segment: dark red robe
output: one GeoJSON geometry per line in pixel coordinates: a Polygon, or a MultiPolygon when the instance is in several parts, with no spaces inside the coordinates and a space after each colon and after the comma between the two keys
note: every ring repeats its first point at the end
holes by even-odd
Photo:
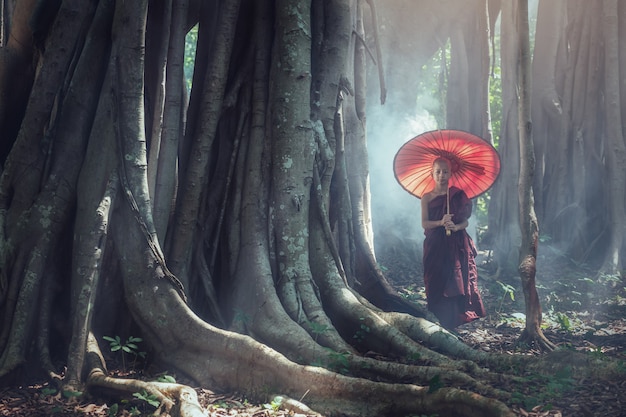
{"type": "MultiPolygon", "coordinates": [[[[477,270],[475,261],[476,249],[473,241],[465,230],[453,232],[447,237],[444,226],[425,230],[425,235],[423,255],[424,277],[428,307],[439,320],[441,325],[448,329],[453,329],[462,324],[470,322],[486,315],[485,309],[477,285],[477,270]]],[[[450,187],[450,213],[454,214],[452,220],[458,224],[469,218],[472,211],[472,202],[460,188],[450,187]]],[[[440,220],[446,211],[446,195],[434,197],[428,206],[428,220],[440,220]]]]}

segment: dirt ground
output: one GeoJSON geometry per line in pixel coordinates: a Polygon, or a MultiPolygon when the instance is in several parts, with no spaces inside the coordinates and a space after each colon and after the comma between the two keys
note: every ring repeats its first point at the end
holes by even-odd
{"type": "MultiPolygon", "coordinates": [[[[538,261],[537,285],[544,311],[544,331],[547,337],[561,348],[587,352],[601,358],[616,358],[626,364],[626,282],[619,276],[594,276],[592,272],[552,250],[543,248],[538,261]]],[[[541,355],[531,348],[523,351],[515,344],[524,323],[524,301],[518,277],[514,275],[498,274],[492,268],[488,253],[481,253],[479,259],[480,287],[489,316],[459,328],[458,335],[468,345],[485,351],[512,354],[541,355]]],[[[555,375],[554,380],[537,382],[546,386],[541,395],[519,393],[519,402],[514,410],[521,416],[585,417],[590,416],[617,417],[626,415],[626,380],[600,384],[593,380],[584,380],[574,375],[555,375]]],[[[149,415],[155,410],[146,399],[132,398],[123,401],[98,398],[72,399],[60,395],[45,382],[34,382],[27,385],[0,388],[0,416],[31,417],[59,415],[105,417],[116,416],[149,415]]],[[[390,247],[377,253],[379,262],[389,280],[402,295],[419,303],[425,302],[421,267],[416,247],[411,250],[390,247]]],[[[294,415],[293,411],[283,409],[277,404],[252,404],[235,394],[223,395],[197,387],[198,395],[209,416],[283,416],[294,415]]]]}

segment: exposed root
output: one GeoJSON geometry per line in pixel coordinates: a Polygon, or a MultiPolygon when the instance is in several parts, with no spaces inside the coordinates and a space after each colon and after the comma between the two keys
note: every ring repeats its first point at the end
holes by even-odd
{"type": "Polygon", "coordinates": [[[475,361],[483,361],[488,357],[487,353],[473,349],[466,344],[462,342],[454,335],[442,327],[425,319],[411,316],[403,313],[385,312],[378,314],[382,317],[389,323],[408,335],[412,339],[423,343],[435,349],[440,352],[451,355],[457,358],[475,361]]]}
{"type": "Polygon", "coordinates": [[[546,338],[543,332],[532,332],[527,329],[524,329],[517,342],[517,345],[522,346],[527,346],[534,347],[538,349],[543,352],[550,352],[556,350],[556,345],[546,338]]]}
{"type": "MultiPolygon", "coordinates": [[[[275,395],[272,402],[275,403],[280,404],[280,408],[288,411],[292,414],[303,414],[309,416],[321,416],[320,414],[312,410],[300,400],[296,400],[282,395],[275,395]]],[[[307,394],[305,393],[303,397],[307,394]]]]}
{"type": "Polygon", "coordinates": [[[196,391],[188,386],[175,383],[166,383],[155,381],[143,381],[135,379],[114,378],[107,375],[106,367],[95,338],[90,333],[87,350],[87,361],[89,368],[89,372],[86,383],[87,388],[91,390],[103,389],[118,392],[131,394],[144,391],[156,397],[160,403],[154,415],[177,417],[206,417],[206,413],[199,403],[196,391]]]}

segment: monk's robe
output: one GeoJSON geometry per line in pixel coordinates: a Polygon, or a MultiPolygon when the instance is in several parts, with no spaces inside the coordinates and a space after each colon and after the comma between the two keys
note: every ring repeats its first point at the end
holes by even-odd
{"type": "MultiPolygon", "coordinates": [[[[428,308],[439,320],[441,325],[448,329],[453,329],[462,324],[470,322],[486,315],[484,306],[478,290],[477,281],[478,276],[475,260],[477,252],[473,241],[466,230],[452,232],[450,236],[446,235],[444,226],[425,230],[425,235],[423,255],[424,277],[428,308]]],[[[449,191],[450,195],[450,213],[455,215],[451,218],[455,224],[461,223],[472,215],[472,202],[461,189],[452,186],[449,191]]],[[[445,194],[433,199],[428,206],[428,220],[440,220],[446,212],[447,199],[445,194]]]]}

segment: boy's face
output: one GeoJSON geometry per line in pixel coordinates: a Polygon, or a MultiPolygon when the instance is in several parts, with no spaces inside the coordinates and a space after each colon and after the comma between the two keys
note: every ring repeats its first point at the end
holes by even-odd
{"type": "Polygon", "coordinates": [[[450,165],[444,161],[436,161],[433,166],[433,173],[432,171],[433,178],[437,184],[443,185],[447,185],[449,179],[451,174],[450,165]]]}

